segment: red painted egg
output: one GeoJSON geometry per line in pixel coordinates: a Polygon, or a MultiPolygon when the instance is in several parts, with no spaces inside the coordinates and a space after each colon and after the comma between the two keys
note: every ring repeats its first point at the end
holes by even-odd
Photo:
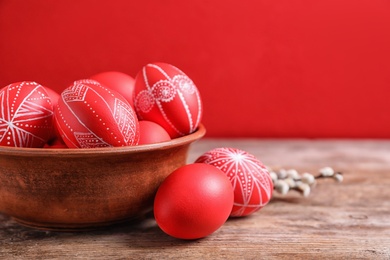
{"type": "Polygon", "coordinates": [[[217,148],[205,153],[196,160],[197,163],[205,163],[216,167],[224,172],[230,180],[234,190],[234,205],[230,215],[233,217],[247,216],[257,211],[266,205],[270,201],[273,190],[273,183],[267,168],[254,156],[242,150],[231,148],[217,148]]]}
{"type": "MultiPolygon", "coordinates": [[[[44,86],[45,89],[49,97],[54,108],[56,107],[60,96],[59,93],[58,93],[52,89],[46,86],[44,86]]],[[[55,124],[55,120],[53,120],[53,129],[51,133],[51,137],[49,138],[49,142],[51,142],[55,140],[56,139],[60,139],[60,134],[59,136],[58,131],[55,124]]],[[[46,147],[47,147],[47,145],[43,146],[46,147]]]]}
{"type": "Polygon", "coordinates": [[[62,92],[57,106],[55,109],[55,117],[56,125],[62,139],[69,148],[91,148],[121,146],[136,145],[139,139],[139,127],[138,120],[134,111],[128,102],[119,94],[116,91],[106,88],[96,81],[88,79],[76,81],[69,87],[62,92]]]}
{"type": "Polygon", "coordinates": [[[137,74],[135,81],[135,93],[134,106],[137,114],[140,119],[147,120],[155,122],[164,127],[171,137],[173,138],[192,133],[197,129],[202,117],[202,101],[198,89],[190,78],[179,69],[169,64],[163,63],[152,63],[143,67],[141,71],[137,74]]]}
{"type": "Polygon", "coordinates": [[[217,230],[225,223],[229,216],[233,203],[233,190],[229,181],[221,171],[214,167],[206,164],[195,164],[186,165],[179,168],[169,175],[160,186],[155,197],[154,204],[154,216],[159,227],[167,234],[180,239],[196,239],[208,236],[217,230]]]}
{"type": "Polygon", "coordinates": [[[45,89],[48,95],[51,100],[53,106],[54,108],[57,104],[60,97],[60,94],[54,90],[46,86],[44,86],[45,89]]]}
{"type": "Polygon", "coordinates": [[[149,144],[167,141],[171,140],[170,136],[169,135],[166,131],[166,130],[156,123],[155,123],[151,121],[144,120],[140,120],[139,123],[140,134],[139,145],[144,144],[149,144]]]}
{"type": "Polygon", "coordinates": [[[0,90],[0,102],[1,106],[0,119],[0,145],[18,147],[43,147],[51,135],[53,126],[53,108],[51,100],[43,86],[35,82],[27,81],[10,84],[0,90]]]}
{"type": "Polygon", "coordinates": [[[89,78],[97,81],[106,87],[116,91],[122,95],[129,103],[133,108],[134,93],[134,89],[135,79],[129,75],[118,71],[108,71],[106,72],[102,72],[92,76],[89,78]]]}

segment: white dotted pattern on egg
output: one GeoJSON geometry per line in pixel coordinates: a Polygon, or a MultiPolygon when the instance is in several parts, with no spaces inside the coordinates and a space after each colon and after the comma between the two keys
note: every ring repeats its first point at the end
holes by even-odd
{"type": "Polygon", "coordinates": [[[248,215],[256,211],[267,204],[271,197],[273,188],[271,179],[267,169],[263,164],[252,155],[242,150],[231,148],[216,148],[202,155],[196,162],[206,163],[215,166],[224,172],[230,180],[235,191],[241,191],[240,197],[235,194],[234,208],[230,216],[235,216],[248,215]],[[254,195],[260,198],[253,200],[254,195]]]}
{"type": "Polygon", "coordinates": [[[146,88],[138,93],[135,98],[134,104],[140,118],[153,121],[148,115],[154,107],[157,107],[161,116],[166,124],[176,133],[181,136],[195,131],[200,122],[202,113],[202,105],[200,96],[195,85],[191,79],[181,71],[175,67],[178,74],[170,76],[166,73],[162,67],[154,64],[149,64],[142,69],[142,77],[146,88]],[[166,111],[168,104],[178,99],[183,107],[177,109],[183,109],[185,116],[182,120],[188,124],[188,130],[180,129],[172,120],[176,116],[166,111]],[[165,78],[156,82],[152,82],[151,83],[145,68],[152,68],[158,71],[165,78]],[[193,115],[186,99],[183,94],[194,96],[198,110],[195,115],[193,115]]]}
{"type": "Polygon", "coordinates": [[[80,80],[75,82],[61,94],[63,109],[59,104],[57,107],[58,120],[62,120],[62,124],[58,123],[57,125],[63,125],[62,130],[64,141],[71,144],[70,146],[85,148],[93,148],[132,145],[138,143],[138,129],[136,116],[130,105],[125,101],[117,97],[112,90],[104,87],[99,83],[93,80],[80,80]],[[74,108],[77,101],[84,109],[75,113],[74,108]],[[65,114],[64,108],[70,113],[75,120],[69,120],[65,114]],[[90,126],[94,126],[101,133],[105,133],[99,135],[92,130],[90,126]],[[87,116],[89,120],[83,120],[79,114],[81,112],[83,116],[87,116]],[[112,118],[115,122],[115,126],[110,126],[109,122],[112,118]],[[102,93],[99,89],[103,90],[102,93]],[[73,129],[78,128],[79,130],[73,129]]]}
{"type": "Polygon", "coordinates": [[[0,104],[1,108],[0,121],[0,144],[2,145],[20,147],[42,147],[49,137],[52,130],[52,124],[53,110],[51,101],[43,87],[39,84],[35,82],[24,81],[8,85],[0,91],[0,104]]]}

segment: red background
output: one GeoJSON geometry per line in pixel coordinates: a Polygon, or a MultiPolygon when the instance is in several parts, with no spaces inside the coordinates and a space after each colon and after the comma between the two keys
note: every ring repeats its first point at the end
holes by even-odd
{"type": "Polygon", "coordinates": [[[60,91],[66,87],[74,80],[84,78],[99,72],[110,70],[122,71],[134,77],[141,67],[149,62],[162,61],[175,65],[191,77],[201,92],[205,110],[203,122],[208,130],[208,136],[229,137],[310,137],[390,138],[390,50],[390,2],[385,0],[297,0],[191,1],[169,0],[160,1],[94,0],[33,0],[0,0],[0,85],[5,86],[10,83],[25,80],[33,80],[60,91]]]}

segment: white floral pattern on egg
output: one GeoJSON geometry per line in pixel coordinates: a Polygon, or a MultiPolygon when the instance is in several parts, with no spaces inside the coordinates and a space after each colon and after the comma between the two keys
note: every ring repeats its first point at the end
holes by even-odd
{"type": "Polygon", "coordinates": [[[198,89],[190,78],[180,70],[174,66],[164,63],[151,63],[143,67],[136,77],[135,88],[135,97],[134,104],[138,117],[141,119],[152,121],[162,126],[169,134],[173,138],[192,133],[196,130],[201,120],[203,111],[201,98],[198,89]]]}

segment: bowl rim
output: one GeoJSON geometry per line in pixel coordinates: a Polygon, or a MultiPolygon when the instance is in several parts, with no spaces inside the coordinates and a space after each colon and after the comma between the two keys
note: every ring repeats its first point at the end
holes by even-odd
{"type": "Polygon", "coordinates": [[[36,148],[18,147],[14,147],[0,146],[0,155],[34,156],[66,156],[89,155],[119,154],[128,153],[136,153],[153,151],[158,150],[162,150],[189,144],[201,138],[206,134],[206,130],[203,124],[199,124],[197,128],[193,133],[166,141],[157,143],[128,146],[114,147],[90,148],[36,148]]]}

